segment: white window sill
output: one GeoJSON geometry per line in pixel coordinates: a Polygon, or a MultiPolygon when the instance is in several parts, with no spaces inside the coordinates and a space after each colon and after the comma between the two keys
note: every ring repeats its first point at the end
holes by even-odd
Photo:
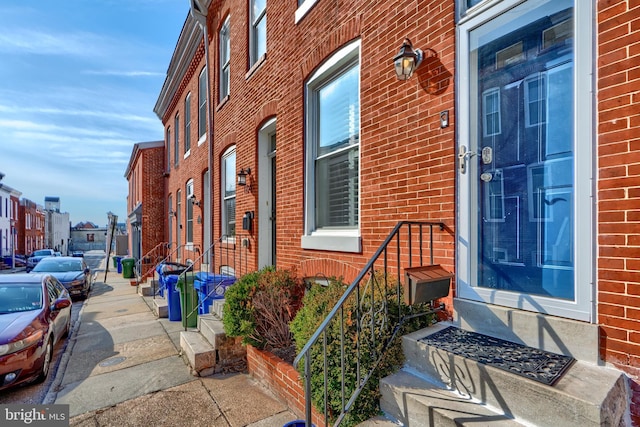
{"type": "Polygon", "coordinates": [[[197,145],[199,146],[203,144],[206,140],[207,139],[207,135],[206,133],[202,135],[199,139],[197,145]]]}
{"type": "Polygon", "coordinates": [[[190,148],[188,151],[184,153],[183,159],[187,159],[190,155],[190,148]]]}
{"type": "Polygon", "coordinates": [[[346,235],[322,233],[302,236],[301,241],[301,246],[303,249],[307,249],[331,251],[339,252],[360,253],[362,252],[361,243],[361,237],[358,235],[346,235]]]}
{"type": "Polygon", "coordinates": [[[299,7],[296,11],[295,14],[295,23],[298,24],[302,19],[311,9],[317,2],[319,0],[305,0],[299,7]]]}

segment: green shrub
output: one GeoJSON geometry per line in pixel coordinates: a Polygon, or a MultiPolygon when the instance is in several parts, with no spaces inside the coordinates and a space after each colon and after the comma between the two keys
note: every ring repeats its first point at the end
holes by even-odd
{"type": "MultiPolygon", "coordinates": [[[[339,314],[326,328],[327,380],[328,415],[332,423],[342,409],[341,381],[343,370],[341,359],[344,350],[345,401],[349,399],[357,384],[357,379],[366,375],[391,337],[400,317],[398,309],[405,313],[409,310],[402,302],[398,307],[397,281],[383,278],[379,273],[373,279],[369,278],[361,293],[359,305],[354,294],[345,301],[341,323],[339,314]],[[343,350],[340,342],[341,329],[344,333],[345,343],[343,350]],[[374,287],[375,299],[370,296],[374,287]],[[358,351],[360,355],[360,363],[357,362],[358,351]],[[359,316],[361,327],[358,334],[359,316]],[[374,332],[372,337],[372,323],[374,332]]],[[[352,426],[379,414],[379,380],[403,367],[404,359],[400,339],[402,335],[428,325],[431,321],[432,316],[422,316],[406,322],[383,356],[368,382],[364,386],[359,396],[341,425],[352,426]]],[[[347,286],[339,280],[332,279],[327,287],[316,285],[312,286],[303,299],[303,305],[291,325],[298,353],[300,352],[346,290],[347,286]]],[[[324,388],[325,380],[322,338],[311,349],[311,379],[312,401],[318,411],[324,414],[324,388]]],[[[302,360],[298,369],[300,373],[304,374],[304,363],[302,360]]]]}
{"type": "Polygon", "coordinates": [[[295,276],[295,272],[288,270],[268,268],[245,275],[235,284],[228,289],[225,295],[225,302],[223,322],[227,336],[242,336],[244,344],[250,344],[260,349],[265,349],[280,355],[280,350],[293,348],[293,339],[288,325],[295,315],[301,304],[304,291],[304,286],[301,280],[295,276]]]}
{"type": "Polygon", "coordinates": [[[225,290],[225,297],[223,323],[226,335],[233,337],[243,337],[242,343],[247,344],[258,345],[258,343],[252,342],[251,337],[255,329],[255,318],[254,309],[250,297],[258,286],[258,280],[263,270],[246,274],[225,290]]]}

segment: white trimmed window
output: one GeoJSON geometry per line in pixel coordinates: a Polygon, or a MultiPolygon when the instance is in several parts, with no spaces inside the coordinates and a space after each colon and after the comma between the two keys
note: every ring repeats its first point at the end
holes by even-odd
{"type": "Polygon", "coordinates": [[[198,131],[199,139],[198,144],[200,144],[206,140],[207,118],[207,77],[206,66],[201,72],[199,78],[199,83],[198,96],[199,100],[198,109],[198,131]]]}
{"type": "Polygon", "coordinates": [[[186,241],[187,245],[193,245],[193,215],[194,205],[193,201],[195,196],[194,193],[194,188],[193,179],[190,179],[186,185],[186,201],[187,199],[186,208],[186,241]]]}
{"type": "Polygon", "coordinates": [[[175,114],[174,125],[174,165],[178,167],[180,154],[179,145],[179,128],[180,130],[179,123],[180,123],[179,118],[179,114],[175,114]]]}
{"type": "Polygon", "coordinates": [[[166,171],[168,172],[170,171],[171,159],[171,143],[172,145],[171,136],[171,129],[169,126],[166,131],[166,150],[167,160],[166,171]]]}
{"type": "Polygon", "coordinates": [[[297,1],[298,5],[298,8],[295,13],[295,23],[298,23],[311,9],[318,1],[319,0],[299,0],[297,1]]]}
{"type": "Polygon", "coordinates": [[[222,190],[222,210],[221,214],[222,222],[222,235],[230,238],[236,235],[236,150],[234,146],[225,151],[222,157],[221,168],[221,174],[222,180],[221,184],[222,190]]]}
{"type": "Polygon", "coordinates": [[[360,252],[359,215],[360,100],[360,68],[359,64],[360,44],[359,39],[342,48],[324,63],[307,81],[305,113],[306,126],[305,145],[306,154],[305,161],[305,233],[302,238],[302,248],[351,252],[360,252]]]}
{"type": "Polygon", "coordinates": [[[191,140],[190,138],[191,134],[191,93],[188,93],[186,97],[185,96],[184,111],[185,116],[184,123],[184,130],[185,134],[184,139],[185,139],[184,146],[184,153],[185,157],[190,153],[191,140]]]}
{"type": "Polygon", "coordinates": [[[219,53],[220,63],[219,86],[219,98],[221,102],[229,95],[230,89],[230,17],[228,16],[225,20],[219,32],[219,53]]]}
{"type": "Polygon", "coordinates": [[[250,26],[251,30],[250,39],[250,66],[254,65],[266,52],[267,44],[267,29],[266,24],[267,20],[266,11],[266,6],[267,0],[250,0],[251,7],[250,14],[250,26]]]}

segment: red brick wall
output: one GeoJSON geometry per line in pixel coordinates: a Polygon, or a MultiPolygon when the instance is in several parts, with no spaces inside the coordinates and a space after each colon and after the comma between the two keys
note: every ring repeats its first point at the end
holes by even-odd
{"type": "Polygon", "coordinates": [[[143,216],[142,220],[145,225],[142,229],[142,255],[146,254],[158,245],[164,241],[164,214],[165,210],[164,189],[164,179],[163,175],[164,167],[164,147],[144,149],[142,154],[141,175],[141,188],[143,204],[143,216]]]}
{"type": "MultiPolygon", "coordinates": [[[[169,174],[166,180],[165,198],[172,197],[173,210],[177,210],[177,192],[181,190],[181,229],[176,222],[176,218],[173,219],[172,241],[176,242],[176,233],[180,233],[180,241],[183,246],[186,242],[186,183],[193,178],[195,196],[198,201],[204,201],[203,186],[203,177],[208,169],[209,143],[208,139],[198,146],[198,86],[200,73],[205,68],[204,51],[204,46],[202,42],[197,52],[178,91],[172,101],[171,106],[163,120],[165,127],[165,138],[167,128],[170,128],[170,141],[164,141],[170,148],[170,162],[169,169],[169,174]],[[186,96],[191,93],[191,102],[190,153],[188,157],[184,158],[185,130],[185,116],[184,111],[186,96]],[[174,163],[174,145],[175,131],[174,126],[176,113],[179,114],[180,123],[179,136],[180,149],[178,167],[174,163]]],[[[190,250],[180,253],[180,258],[195,260],[202,253],[203,235],[203,228],[206,221],[212,221],[211,217],[205,217],[203,210],[205,204],[201,203],[201,207],[193,206],[193,240],[194,248],[200,248],[200,253],[190,250]],[[199,216],[202,222],[196,221],[199,216]]],[[[163,219],[164,239],[168,240],[169,231],[166,215],[168,205],[163,219]]]]}
{"type": "MultiPolygon", "coordinates": [[[[141,255],[143,256],[153,249],[156,245],[165,241],[164,232],[165,193],[163,172],[164,168],[164,146],[134,150],[134,158],[131,162],[131,169],[127,178],[129,182],[129,194],[127,202],[128,213],[132,212],[138,204],[142,203],[142,242],[141,255]]],[[[131,248],[132,233],[129,229],[129,247],[131,248]]]]}
{"type": "Polygon", "coordinates": [[[640,0],[598,0],[597,5],[597,131],[598,177],[597,191],[598,251],[598,322],[601,326],[601,352],[603,359],[628,373],[633,379],[631,384],[634,394],[631,411],[635,425],[640,425],[640,202],[640,0]]]}
{"type": "MultiPolygon", "coordinates": [[[[248,344],[247,349],[247,363],[249,373],[264,384],[295,413],[303,419],[305,411],[304,389],[298,373],[294,367],[275,356],[272,353],[259,350],[248,344]]],[[[316,427],[324,427],[323,417],[320,416],[314,408],[312,408],[312,421],[316,427]]]]}
{"type": "MultiPolygon", "coordinates": [[[[320,271],[332,275],[335,260],[360,270],[397,222],[403,220],[443,220],[451,231],[438,244],[437,260],[453,270],[455,217],[454,106],[454,3],[431,0],[415,1],[405,5],[386,0],[367,2],[318,2],[297,25],[293,24],[296,2],[268,2],[268,48],[266,60],[249,73],[248,54],[247,9],[245,0],[228,0],[214,3],[209,20],[211,77],[214,119],[212,168],[213,240],[221,235],[220,163],[222,154],[230,145],[236,145],[236,167],[257,170],[256,144],[259,127],[270,117],[277,117],[277,218],[278,266],[286,268],[299,267],[311,259],[316,264],[326,262],[320,271]],[[303,100],[305,79],[339,48],[355,38],[361,38],[361,200],[360,217],[363,252],[359,254],[301,250],[301,238],[304,227],[304,110],[303,100]],[[397,81],[391,60],[407,35],[417,48],[433,49],[434,57],[426,59],[413,78],[406,82],[397,81]],[[223,103],[218,102],[218,30],[231,10],[231,72],[230,95],[223,103]],[[451,127],[439,128],[439,112],[449,110],[451,127]]],[[[196,183],[196,195],[201,194],[199,178],[207,168],[204,144],[170,173],[168,193],[172,195],[192,177],[196,183]]],[[[264,214],[256,204],[260,185],[253,175],[253,192],[237,191],[236,222],[239,233],[243,213],[250,210],[256,213],[249,251],[249,270],[257,266],[258,215],[264,214]]],[[[172,128],[175,112],[182,112],[185,93],[197,94],[197,77],[205,60],[197,58],[163,122],[172,128]]],[[[192,107],[193,123],[198,109],[192,107]]],[[[201,239],[201,229],[196,228],[196,235],[201,239]]]]}

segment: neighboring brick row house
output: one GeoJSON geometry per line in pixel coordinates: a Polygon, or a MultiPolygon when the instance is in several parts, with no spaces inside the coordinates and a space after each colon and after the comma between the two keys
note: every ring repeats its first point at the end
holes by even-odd
{"type": "Polygon", "coordinates": [[[20,201],[19,212],[19,219],[17,223],[18,231],[18,235],[23,237],[18,240],[16,252],[21,254],[28,255],[36,250],[46,248],[45,233],[46,214],[43,206],[39,205],[32,201],[24,198],[20,201]]]}
{"type": "MultiPolygon", "coordinates": [[[[142,234],[147,224],[160,238],[178,245],[183,260],[196,260],[214,244],[241,253],[248,271],[268,265],[294,269],[304,278],[339,276],[352,281],[399,220],[444,222],[446,230],[436,236],[436,261],[456,275],[447,305],[450,317],[474,330],[486,331],[564,353],[595,366],[620,369],[629,379],[628,417],[633,425],[640,425],[640,169],[640,0],[415,0],[411,1],[245,0],[192,0],[192,10],[184,25],[154,110],[165,126],[162,162],[154,154],[153,168],[137,169],[134,155],[128,169],[130,222],[142,202],[142,234]],[[394,73],[393,60],[406,37],[425,55],[411,78],[401,82],[394,73]],[[162,217],[145,219],[145,200],[163,199],[162,217]],[[149,173],[154,188],[132,182],[145,179],[149,173]]],[[[222,267],[238,271],[230,262],[222,267]]]]}
{"type": "Polygon", "coordinates": [[[129,183],[129,191],[127,201],[127,231],[129,242],[128,246],[130,250],[129,256],[139,259],[164,241],[164,208],[165,204],[164,197],[164,180],[162,171],[164,167],[164,141],[152,141],[135,144],[124,176],[129,183]]]}

